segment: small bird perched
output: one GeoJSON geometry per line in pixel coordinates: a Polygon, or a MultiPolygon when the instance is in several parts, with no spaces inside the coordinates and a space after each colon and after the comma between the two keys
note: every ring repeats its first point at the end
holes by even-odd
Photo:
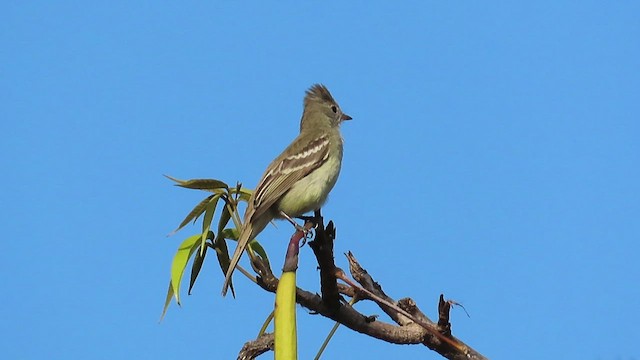
{"type": "Polygon", "coordinates": [[[343,152],[343,140],[339,130],[341,122],[353,119],[344,114],[325,86],[317,83],[307,90],[304,100],[304,108],[300,124],[300,134],[267,168],[250,199],[244,217],[244,222],[237,241],[237,245],[226,274],[222,294],[225,295],[231,282],[232,274],[249,242],[257,236],[273,219],[298,217],[308,212],[319,209],[326,200],[337,180],[341,167],[343,152]]]}

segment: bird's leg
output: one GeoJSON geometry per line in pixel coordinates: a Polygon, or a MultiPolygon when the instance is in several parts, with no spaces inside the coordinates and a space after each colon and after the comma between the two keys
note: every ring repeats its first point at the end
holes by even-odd
{"type": "Polygon", "coordinates": [[[301,226],[293,219],[287,214],[283,211],[280,211],[280,215],[291,223],[298,231],[303,231],[304,233],[304,228],[301,226]]]}
{"type": "MultiPolygon", "coordinates": [[[[309,233],[309,229],[306,228],[300,225],[286,213],[282,211],[280,211],[280,215],[287,220],[294,226],[297,231],[301,231],[304,234],[302,246],[304,246],[305,243],[306,245],[306,240],[307,236],[309,233]]],[[[305,219],[303,218],[305,217],[299,217],[304,220],[305,220],[305,222],[309,220],[305,219]]]]}

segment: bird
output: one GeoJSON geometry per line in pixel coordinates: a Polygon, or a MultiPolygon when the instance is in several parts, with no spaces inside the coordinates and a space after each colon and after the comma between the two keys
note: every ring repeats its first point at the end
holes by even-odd
{"type": "Polygon", "coordinates": [[[248,202],[235,250],[226,273],[222,293],[225,296],[231,283],[232,275],[249,243],[274,219],[287,219],[293,222],[293,218],[318,209],[324,204],[340,173],[343,154],[343,140],[340,130],[341,122],[353,119],[343,112],[326,87],[321,84],[315,84],[306,91],[303,103],[303,112],[300,122],[300,133],[283,152],[270,163],[258,183],[248,202]]]}

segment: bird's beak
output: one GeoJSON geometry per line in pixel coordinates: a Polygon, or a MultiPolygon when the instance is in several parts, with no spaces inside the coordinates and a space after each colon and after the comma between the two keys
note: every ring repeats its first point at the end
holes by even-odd
{"type": "Polygon", "coordinates": [[[346,114],[342,114],[341,119],[341,121],[352,120],[352,117],[346,114]]]}

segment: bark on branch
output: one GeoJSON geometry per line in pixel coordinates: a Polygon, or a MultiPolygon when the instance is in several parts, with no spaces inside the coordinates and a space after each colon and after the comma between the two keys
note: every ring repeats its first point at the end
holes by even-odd
{"type": "MultiPolygon", "coordinates": [[[[349,281],[342,270],[336,266],[334,261],[333,244],[335,237],[335,228],[332,221],[325,227],[319,210],[311,220],[317,225],[314,240],[309,243],[317,259],[320,271],[321,295],[298,288],[296,302],[316,313],[336,321],[357,332],[394,344],[421,344],[437,352],[447,359],[462,360],[475,359],[479,360],[487,358],[460,340],[451,335],[451,325],[449,321],[449,312],[452,301],[445,301],[444,296],[440,295],[438,310],[439,318],[437,323],[430,320],[418,307],[413,299],[407,298],[396,301],[386,294],[375,280],[357,261],[350,251],[347,255],[351,276],[361,285],[346,285],[337,283],[337,278],[349,281]],[[375,302],[390,318],[396,324],[380,321],[375,317],[362,314],[343,300],[342,295],[375,302]]],[[[278,281],[268,266],[256,257],[253,266],[258,273],[258,283],[263,289],[275,293],[278,281]]]]}

